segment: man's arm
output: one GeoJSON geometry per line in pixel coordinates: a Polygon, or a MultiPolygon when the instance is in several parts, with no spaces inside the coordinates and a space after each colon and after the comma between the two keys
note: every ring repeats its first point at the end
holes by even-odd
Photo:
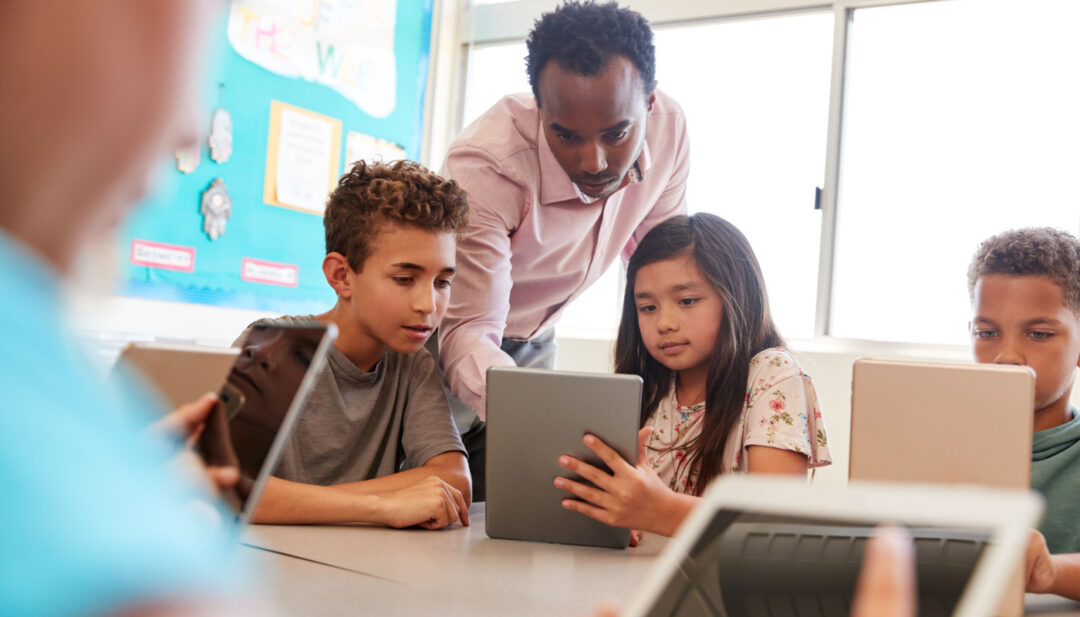
{"type": "Polygon", "coordinates": [[[514,366],[513,360],[500,349],[510,307],[511,277],[511,233],[520,223],[524,197],[518,183],[496,171],[498,166],[482,152],[469,148],[457,148],[448,155],[443,173],[453,178],[466,191],[470,207],[469,226],[457,245],[457,274],[454,280],[449,307],[440,327],[440,363],[450,391],[475,410],[481,420],[486,419],[486,370],[492,366],[514,366]]]}

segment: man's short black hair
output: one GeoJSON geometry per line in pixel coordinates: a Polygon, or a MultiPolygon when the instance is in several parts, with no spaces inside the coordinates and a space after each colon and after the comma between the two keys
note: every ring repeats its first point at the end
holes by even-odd
{"type": "Polygon", "coordinates": [[[540,73],[549,60],[555,60],[562,69],[584,76],[593,76],[603,71],[615,54],[626,56],[639,72],[646,95],[651,93],[655,86],[655,52],[652,30],[643,16],[627,8],[620,8],[615,2],[599,3],[591,0],[566,2],[553,11],[542,15],[536,22],[527,40],[527,69],[532,90],[539,106],[538,84],[540,73]]]}

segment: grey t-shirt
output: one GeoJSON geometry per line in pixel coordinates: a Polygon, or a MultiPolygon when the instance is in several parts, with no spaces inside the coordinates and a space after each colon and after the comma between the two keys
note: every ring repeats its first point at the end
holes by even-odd
{"type": "MultiPolygon", "coordinates": [[[[362,371],[335,347],[331,347],[326,368],[320,374],[283,453],[274,475],[289,480],[310,484],[325,485],[366,480],[421,466],[439,453],[466,452],[452,419],[439,374],[427,349],[403,355],[389,348],[371,372],[362,371]]],[[[295,325],[318,323],[314,316],[286,316],[274,321],[295,325]]]]}

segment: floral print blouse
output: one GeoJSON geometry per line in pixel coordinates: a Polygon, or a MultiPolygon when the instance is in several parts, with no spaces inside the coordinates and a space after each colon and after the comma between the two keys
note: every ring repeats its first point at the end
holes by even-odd
{"type": "MultiPolygon", "coordinates": [[[[723,453],[722,473],[746,473],[747,447],[759,445],[794,451],[806,455],[811,469],[832,463],[824,421],[812,381],[786,349],[772,348],[760,352],[751,359],[746,395],[740,419],[727,439],[723,453]]],[[[697,474],[690,474],[686,464],[679,464],[686,458],[686,445],[701,432],[705,406],[704,402],[689,406],[678,404],[673,380],[669,395],[662,400],[647,422],[654,430],[647,443],[646,461],[674,491],[694,494],[698,481],[697,474]]]]}

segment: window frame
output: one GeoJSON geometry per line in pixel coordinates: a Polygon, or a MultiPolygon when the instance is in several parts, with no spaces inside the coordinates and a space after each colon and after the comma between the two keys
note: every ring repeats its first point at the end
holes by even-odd
{"type": "MultiPolygon", "coordinates": [[[[813,338],[793,341],[797,347],[839,353],[862,353],[901,356],[969,357],[968,345],[913,343],[838,338],[830,335],[830,322],[833,294],[838,192],[841,173],[845,95],[851,23],[856,9],[947,1],[939,0],[684,0],[674,3],[667,0],[630,0],[627,5],[645,16],[654,27],[678,26],[775,17],[810,12],[832,12],[834,23],[830,77],[825,166],[819,204],[822,214],[813,338]]],[[[436,0],[437,30],[453,33],[432,44],[434,73],[444,71],[443,79],[430,81],[428,102],[443,101],[442,118],[425,124],[424,163],[437,168],[442,166],[442,156],[452,139],[462,128],[465,85],[469,53],[475,46],[524,41],[538,14],[557,8],[558,0],[516,0],[478,5],[467,0],[436,0]]]]}

